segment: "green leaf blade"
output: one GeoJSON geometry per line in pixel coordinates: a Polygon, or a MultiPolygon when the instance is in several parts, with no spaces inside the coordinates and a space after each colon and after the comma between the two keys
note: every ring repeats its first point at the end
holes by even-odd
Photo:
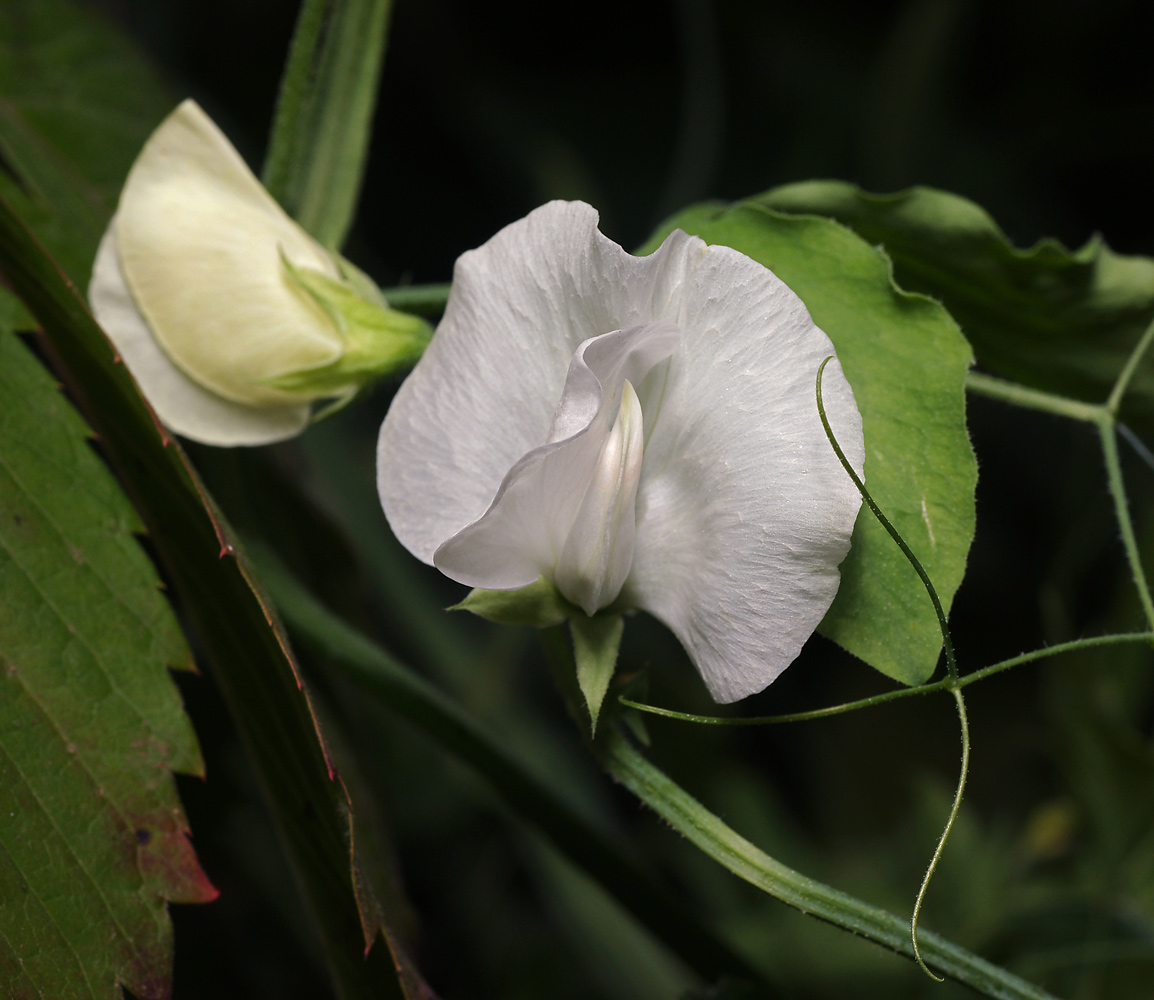
{"type": "MultiPolygon", "coordinates": [[[[862,413],[866,448],[865,481],[868,489],[926,568],[947,611],[963,576],[974,527],[976,463],[965,426],[964,378],[972,359],[970,348],[945,308],[923,296],[903,292],[892,283],[888,257],[830,219],[784,215],[753,200],[729,206],[694,206],[665,223],[649,247],[675,227],[700,236],[708,242],[729,245],[767,266],[799,295],[816,322],[831,338],[862,413]]],[[[842,582],[836,599],[819,630],[888,676],[910,685],[931,677],[940,655],[941,637],[936,614],[915,571],[881,525],[863,508],[855,525],[851,550],[841,567],[842,582]]]]}
{"type": "MultiPolygon", "coordinates": [[[[1116,254],[1097,237],[1073,252],[1052,240],[1042,240],[1030,249],[1017,249],[983,209],[958,195],[927,188],[914,188],[888,195],[869,194],[846,182],[818,181],[783,186],[763,194],[757,201],[776,210],[834,217],[871,243],[882,243],[893,260],[897,281],[904,287],[938,297],[960,323],[983,367],[1005,378],[1038,389],[1094,403],[1104,402],[1125,362],[1154,314],[1154,259],[1116,254]]],[[[1136,374],[1126,401],[1132,415],[1147,424],[1154,420],[1154,370],[1144,365],[1136,374]]]]}
{"type": "Polygon", "coordinates": [[[142,527],[113,479],[87,444],[88,431],[45,372],[4,323],[0,337],[0,540],[0,785],[5,793],[0,816],[0,920],[8,955],[0,954],[0,980],[27,981],[47,996],[106,996],[119,981],[143,998],[168,996],[173,941],[164,903],[208,901],[217,895],[196,861],[171,772],[204,773],[195,737],[167,668],[189,669],[192,660],[150,564],[134,536],[142,527]]]}

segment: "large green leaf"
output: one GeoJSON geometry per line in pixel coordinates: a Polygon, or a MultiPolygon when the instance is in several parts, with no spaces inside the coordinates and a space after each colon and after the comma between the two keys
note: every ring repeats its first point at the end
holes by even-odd
{"type": "MultiPolygon", "coordinates": [[[[141,515],[171,587],[198,638],[264,789],[300,888],[319,932],[340,997],[352,998],[404,995],[388,950],[379,946],[364,954],[381,931],[391,947],[400,956],[402,943],[379,923],[380,910],[367,897],[371,886],[360,874],[359,847],[353,836],[352,804],[329,759],[285,639],[268,604],[258,592],[250,566],[182,451],[161,429],[76,292],[23,227],[9,207],[0,200],[0,275],[20,296],[42,325],[53,362],[99,437],[113,469],[141,515]]],[[[72,900],[79,913],[92,917],[83,901],[72,900]]]]}
{"type": "MultiPolygon", "coordinates": [[[[976,464],[965,426],[964,378],[972,359],[969,347],[946,309],[924,296],[905,292],[894,285],[886,255],[831,219],[784,215],[751,201],[727,207],[706,205],[689,208],[663,225],[651,247],[675,227],[737,249],[770,268],[801,297],[817,324],[831,337],[862,413],[866,450],[864,482],[925,567],[947,610],[961,581],[973,535],[976,464]]],[[[864,507],[855,526],[850,554],[841,566],[842,582],[836,599],[821,626],[822,632],[890,677],[911,685],[932,675],[942,643],[936,614],[913,568],[873,516],[864,507]]]]}
{"type": "MultiPolygon", "coordinates": [[[[791,213],[811,213],[836,218],[871,243],[881,243],[894,262],[896,280],[903,286],[938,297],[956,318],[972,344],[980,364],[992,372],[1027,385],[1095,403],[1104,402],[1125,361],[1154,314],[1154,259],[1116,254],[1097,237],[1072,253],[1054,240],[1043,240],[1028,250],[1015,248],[984,209],[957,195],[922,187],[888,195],[870,195],[845,182],[824,181],[794,184],[771,190],[756,200],[760,204],[791,213]]],[[[1132,413],[1147,422],[1154,419],[1154,368],[1146,364],[1137,371],[1126,399],[1132,413]]]]}
{"type": "Polygon", "coordinates": [[[6,996],[111,997],[118,982],[143,998],[168,996],[172,962],[172,933],[165,901],[202,902],[217,895],[196,862],[171,772],[203,773],[196,741],[167,668],[191,669],[192,660],[168,603],[134,534],[142,530],[135,513],[87,441],[91,434],[50,377],[12,332],[17,306],[7,293],[0,293],[0,660],[0,799],[0,994],[6,996]]]}
{"type": "Polygon", "coordinates": [[[0,169],[0,195],[9,201],[77,284],[85,288],[100,237],[115,207],[125,175],[148,135],[175,103],[156,75],[129,43],[99,18],[68,0],[0,0],[0,167],[7,166],[11,175],[0,169]]]}

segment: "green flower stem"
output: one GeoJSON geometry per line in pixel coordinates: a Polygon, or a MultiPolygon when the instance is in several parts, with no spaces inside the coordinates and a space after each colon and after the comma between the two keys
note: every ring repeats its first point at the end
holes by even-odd
{"type": "Polygon", "coordinates": [[[910,924],[910,935],[915,958],[919,966],[935,981],[942,982],[943,978],[934,974],[927,966],[920,949],[918,925],[921,911],[930,882],[937,868],[949,837],[959,813],[969,769],[970,753],[970,739],[968,719],[961,690],[954,685],[951,690],[956,702],[961,730],[962,753],[959,779],[950,814],[918,892],[910,924]]]}
{"type": "Polygon", "coordinates": [[[264,581],[295,640],[324,653],[344,679],[420,729],[488,780],[511,809],[543,831],[560,850],[595,879],[660,940],[704,978],[712,982],[726,974],[757,980],[763,978],[670,892],[641,872],[635,863],[511,755],[452,700],[331,614],[265,551],[254,549],[264,581]]]}
{"type": "MultiPolygon", "coordinates": [[[[905,920],[803,875],[776,861],[726,825],[640,754],[614,726],[606,725],[594,748],[606,771],[697,847],[738,876],[776,898],[808,914],[855,933],[912,959],[915,955],[909,925],[905,920]]],[[[920,950],[927,963],[945,975],[986,996],[1003,1000],[1045,1000],[1050,997],[1045,991],[928,931],[919,933],[920,950]]]]}
{"type": "Polygon", "coordinates": [[[442,284],[404,285],[386,289],[382,289],[382,293],[391,308],[427,317],[436,317],[443,313],[451,286],[447,282],[442,284]]]}
{"type": "Polygon", "coordinates": [[[1151,644],[1154,640],[1154,632],[1135,632],[1085,638],[1039,649],[1004,660],[960,677],[956,682],[949,678],[939,681],[888,692],[841,704],[808,711],[770,716],[746,717],[708,716],[681,712],[633,701],[620,696],[617,701],[627,707],[661,717],[700,724],[727,726],[754,726],[807,721],[831,717],[901,699],[947,690],[959,689],[1016,666],[1065,653],[1103,646],[1126,644],[1151,644]]]}
{"type": "MultiPolygon", "coordinates": [[[[623,785],[694,845],[737,876],[786,904],[913,959],[915,955],[910,923],[897,916],[790,869],[736,833],[642,755],[612,720],[606,720],[597,738],[588,743],[594,755],[610,776],[623,785]]],[[[1045,991],[932,933],[919,933],[919,946],[926,961],[948,976],[987,996],[1004,1000],[1054,1000],[1045,991]]],[[[577,688],[572,655],[561,631],[556,629],[540,633],[555,680],[573,718],[581,722],[581,695],[577,688]]]]}

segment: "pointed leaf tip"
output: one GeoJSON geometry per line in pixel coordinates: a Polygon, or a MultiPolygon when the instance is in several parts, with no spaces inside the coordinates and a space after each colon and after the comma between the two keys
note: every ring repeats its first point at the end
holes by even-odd
{"type": "Polygon", "coordinates": [[[600,615],[592,617],[577,615],[570,619],[578,684],[584,697],[591,718],[591,734],[595,735],[598,718],[603,701],[616,666],[620,644],[624,628],[622,615],[600,615]]]}

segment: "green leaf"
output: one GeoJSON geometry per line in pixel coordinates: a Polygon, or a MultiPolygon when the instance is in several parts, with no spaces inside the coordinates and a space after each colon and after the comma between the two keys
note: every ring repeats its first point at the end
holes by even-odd
{"type": "Polygon", "coordinates": [[[270,192],[306,230],[327,247],[338,248],[343,242],[353,218],[367,156],[377,90],[384,53],[391,0],[306,0],[301,10],[280,93],[263,180],[270,192]]]}
{"type": "Polygon", "coordinates": [[[448,609],[467,611],[498,624],[516,625],[546,628],[560,624],[575,613],[584,614],[563,598],[551,581],[541,576],[534,584],[512,591],[487,590],[478,588],[471,591],[464,600],[448,609]]]}
{"type": "Polygon", "coordinates": [[[591,732],[595,734],[601,706],[616,666],[620,644],[624,629],[624,622],[621,615],[597,615],[592,617],[577,615],[570,619],[577,679],[589,713],[591,724],[591,732]]]}
{"type": "Polygon", "coordinates": [[[80,298],[7,206],[0,200],[0,272],[41,323],[56,367],[99,437],[110,464],[141,515],[173,591],[199,641],[262,785],[301,890],[319,933],[341,998],[404,996],[387,948],[365,950],[383,931],[391,949],[401,946],[374,918],[375,906],[358,906],[358,894],[368,887],[360,876],[356,841],[351,836],[353,806],[329,759],[308,696],[269,603],[260,595],[251,566],[180,448],[161,429],[80,298]]]}
{"type": "Polygon", "coordinates": [[[78,285],[86,288],[98,242],[116,205],[125,175],[147,137],[175,102],[152,69],[122,36],[94,15],[68,0],[0,0],[0,162],[11,174],[0,168],[0,191],[78,285]]]}
{"type": "MultiPolygon", "coordinates": [[[[752,200],[728,206],[693,206],[665,223],[647,247],[651,249],[674,227],[701,236],[706,242],[731,246],[770,268],[798,294],[817,323],[832,339],[863,416],[866,487],[925,567],[947,612],[962,578],[974,530],[975,460],[965,425],[964,378],[971,361],[970,349],[946,309],[922,295],[906,293],[894,285],[887,256],[829,218],[785,216],[752,200]]],[[[908,685],[924,681],[934,672],[942,642],[935,611],[915,571],[875,517],[863,507],[855,526],[850,553],[841,566],[842,584],[819,630],[885,674],[908,685]]]]}
{"type": "MultiPolygon", "coordinates": [[[[904,287],[937,296],[959,322],[983,367],[1004,377],[1032,387],[1100,404],[1106,399],[1117,376],[1154,313],[1154,259],[1116,254],[1098,237],[1072,253],[1054,240],[1043,240],[1028,250],[1015,248],[984,209],[957,195],[924,187],[887,195],[872,195],[844,182],[825,181],[788,185],[768,192],[757,201],[776,210],[833,216],[871,243],[881,243],[893,260],[896,279],[904,287]]],[[[1154,369],[1147,365],[1136,373],[1126,401],[1147,423],[1154,418],[1154,369]]]]}
{"type": "Polygon", "coordinates": [[[192,660],[153,569],[134,536],[142,527],[116,483],[87,443],[91,434],[41,366],[11,331],[17,314],[7,293],[0,293],[0,538],[0,802],[0,994],[62,997],[110,996],[118,982],[143,998],[167,996],[172,965],[172,932],[165,901],[205,902],[217,895],[196,861],[171,771],[204,775],[199,749],[168,669],[192,669],[192,660]]]}

